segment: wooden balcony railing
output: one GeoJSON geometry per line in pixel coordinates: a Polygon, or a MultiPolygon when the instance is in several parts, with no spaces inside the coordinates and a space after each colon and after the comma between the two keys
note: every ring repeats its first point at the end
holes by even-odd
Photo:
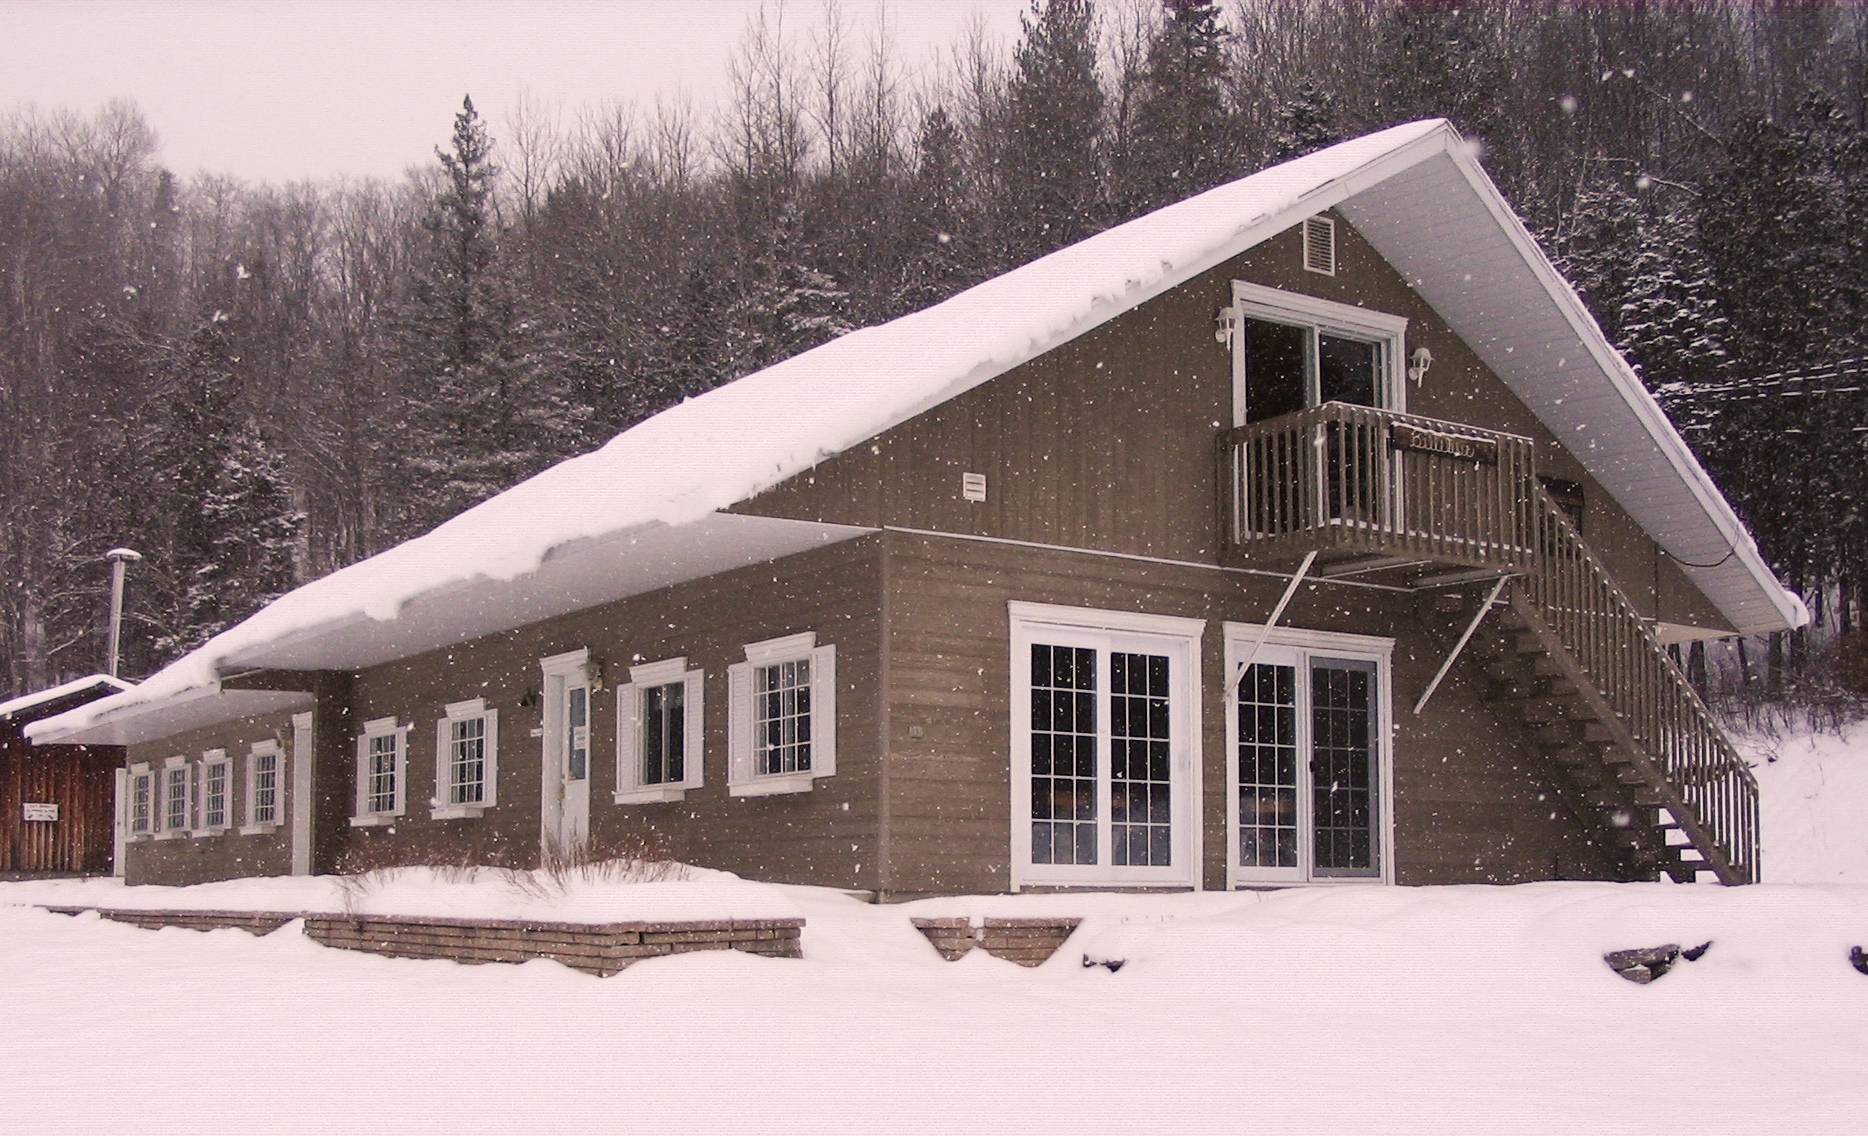
{"type": "Polygon", "coordinates": [[[1316,550],[1326,557],[1361,555],[1422,563],[1445,563],[1519,571],[1536,560],[1533,500],[1536,487],[1533,443],[1526,438],[1433,419],[1343,403],[1328,404],[1229,431],[1221,436],[1219,453],[1225,551],[1229,559],[1293,556],[1316,550]]]}
{"type": "Polygon", "coordinates": [[[1568,658],[1559,661],[1585,678],[1613,714],[1616,731],[1627,736],[1637,767],[1712,870],[1727,884],[1756,882],[1759,862],[1758,788],[1749,768],[1637,610],[1592,554],[1566,516],[1540,487],[1534,497],[1541,555],[1517,585],[1513,603],[1543,626],[1568,658]]]}

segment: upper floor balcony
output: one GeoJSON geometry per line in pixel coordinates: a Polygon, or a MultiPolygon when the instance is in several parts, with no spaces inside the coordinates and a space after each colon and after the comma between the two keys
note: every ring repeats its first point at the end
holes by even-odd
{"type": "Polygon", "coordinates": [[[1271,566],[1294,562],[1313,550],[1321,574],[1400,573],[1418,579],[1437,567],[1482,574],[1523,572],[1537,558],[1535,451],[1529,438],[1360,405],[1332,402],[1224,432],[1219,443],[1223,561],[1271,566]]]}

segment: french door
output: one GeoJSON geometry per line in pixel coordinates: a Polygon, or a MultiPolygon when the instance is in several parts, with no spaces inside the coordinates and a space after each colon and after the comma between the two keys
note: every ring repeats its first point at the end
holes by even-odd
{"type": "Polygon", "coordinates": [[[1234,883],[1298,883],[1331,880],[1380,880],[1391,876],[1386,847],[1389,769],[1386,751],[1386,656],[1363,657],[1286,645],[1260,646],[1247,668],[1228,667],[1238,677],[1229,712],[1232,849],[1229,857],[1234,883]]]}
{"type": "Polygon", "coordinates": [[[1195,637],[1015,620],[1013,640],[1013,780],[1015,884],[1021,885],[1190,885],[1195,882],[1193,716],[1195,637]]]}

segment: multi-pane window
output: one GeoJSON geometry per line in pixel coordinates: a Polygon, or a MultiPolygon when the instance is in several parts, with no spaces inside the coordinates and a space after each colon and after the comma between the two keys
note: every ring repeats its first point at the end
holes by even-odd
{"type": "Polygon", "coordinates": [[[230,827],[232,777],[231,763],[222,751],[216,750],[206,755],[201,765],[200,810],[200,822],[203,830],[216,831],[230,827]]]}
{"type": "Polygon", "coordinates": [[[618,691],[617,803],[647,803],[682,799],[687,789],[700,787],[703,762],[703,671],[686,669],[686,658],[676,658],[631,667],[631,682],[618,691]]]}
{"type": "Polygon", "coordinates": [[[406,764],[408,727],[398,725],[394,717],[365,722],[364,734],[357,739],[356,809],[352,819],[353,826],[385,823],[404,812],[406,793],[406,764]]]}
{"type": "Polygon", "coordinates": [[[253,748],[248,761],[248,790],[249,796],[248,823],[254,825],[273,825],[280,822],[280,750],[275,744],[263,743],[253,748]]]}
{"type": "Polygon", "coordinates": [[[147,766],[132,766],[128,780],[129,788],[129,806],[128,811],[129,831],[132,836],[145,836],[151,834],[155,817],[154,810],[154,777],[147,766]]]}
{"type": "Polygon", "coordinates": [[[729,793],[741,795],[808,791],[816,779],[835,774],[835,647],[816,645],[814,633],[807,632],[746,646],[747,661],[728,667],[728,705],[729,793]]]}
{"type": "Polygon", "coordinates": [[[162,769],[162,781],[161,820],[162,830],[167,833],[184,833],[190,828],[190,792],[192,767],[180,759],[173,759],[162,769]]]}
{"type": "Polygon", "coordinates": [[[436,785],[434,818],[449,819],[479,815],[480,811],[495,804],[497,795],[498,712],[487,707],[482,698],[449,704],[437,726],[436,745],[436,785]]]}
{"type": "Polygon", "coordinates": [[[1094,649],[1047,644],[1031,645],[1031,822],[1032,862],[1036,864],[1094,864],[1098,862],[1096,801],[1098,772],[1097,653],[1094,649]]]}
{"type": "Polygon", "coordinates": [[[1197,827],[1194,814],[1198,645],[1205,621],[1156,614],[1069,608],[1015,601],[1009,605],[1011,648],[1013,855],[1014,886],[1190,886],[1198,867],[1192,844],[1197,827]]]}
{"type": "Polygon", "coordinates": [[[1263,629],[1239,628],[1228,652],[1253,663],[1237,673],[1232,715],[1233,783],[1236,805],[1232,869],[1237,882],[1303,882],[1317,879],[1382,877],[1385,871],[1384,782],[1387,761],[1383,734],[1387,702],[1385,673],[1391,640],[1277,628],[1265,644],[1251,645],[1263,629]]]}
{"type": "Polygon", "coordinates": [[[753,667],[753,726],[755,770],[761,775],[807,772],[811,769],[811,680],[809,658],[753,667]]]}

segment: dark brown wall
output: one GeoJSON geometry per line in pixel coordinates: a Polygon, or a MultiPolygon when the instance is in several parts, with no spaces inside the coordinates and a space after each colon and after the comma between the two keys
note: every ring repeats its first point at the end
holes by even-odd
{"type": "Polygon", "coordinates": [[[233,826],[214,835],[132,839],[126,843],[126,883],[184,884],[250,876],[286,875],[291,869],[290,838],[291,811],[299,806],[289,792],[294,761],[292,711],[288,711],[222,723],[154,742],[128,747],[124,765],[147,762],[159,778],[164,760],[180,755],[197,764],[206,751],[223,748],[232,762],[233,826]],[[281,770],[282,821],[274,832],[243,835],[237,830],[248,821],[245,805],[247,786],[246,758],[254,742],[278,740],[285,757],[281,770]]]}
{"type": "Polygon", "coordinates": [[[1678,623],[1725,631],[1724,619],[1537,419],[1351,226],[1339,220],[1339,272],[1333,278],[1302,270],[1298,229],[1292,229],[1206,274],[788,481],[739,508],[762,514],[990,536],[1216,563],[1217,506],[1213,451],[1216,433],[1232,424],[1231,351],[1214,340],[1214,313],[1230,303],[1235,278],[1408,318],[1407,350],[1427,345],[1436,359],[1422,387],[1408,391],[1410,411],[1535,438],[1542,473],[1578,482],[1586,488],[1585,537],[1642,612],[1678,623]],[[988,476],[988,501],[967,503],[960,488],[964,471],[988,476]]]}
{"type": "MultiPolygon", "coordinates": [[[[1282,591],[1283,580],[1256,575],[890,532],[887,557],[890,700],[887,708],[890,866],[884,889],[892,895],[1005,890],[1010,846],[1009,599],[1204,619],[1209,622],[1202,647],[1204,882],[1209,889],[1225,887],[1225,702],[1221,695],[1225,621],[1263,622],[1282,591]]],[[[1499,719],[1479,696],[1481,675],[1457,666],[1419,718],[1408,712],[1450,646],[1421,624],[1413,596],[1336,584],[1313,584],[1300,590],[1282,621],[1289,626],[1396,638],[1393,671],[1396,878],[1401,884],[1501,882],[1557,878],[1608,878],[1611,869],[1594,855],[1578,822],[1557,805],[1549,768],[1533,756],[1519,727],[1499,719]]]]}
{"type": "Polygon", "coordinates": [[[113,772],[123,752],[119,747],[32,746],[20,735],[18,723],[0,724],[0,873],[101,873],[110,871],[113,845],[113,772]],[[22,807],[25,802],[52,802],[59,807],[57,822],[25,822],[22,807]]]}

